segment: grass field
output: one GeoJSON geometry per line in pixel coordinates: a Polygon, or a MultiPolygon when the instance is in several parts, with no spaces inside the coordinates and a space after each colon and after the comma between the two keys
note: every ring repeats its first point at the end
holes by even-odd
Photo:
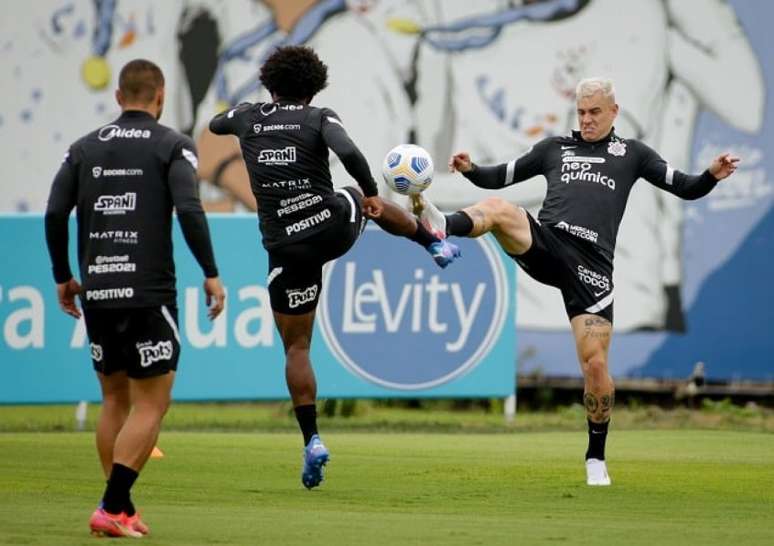
{"type": "MultiPolygon", "coordinates": [[[[223,433],[163,432],[159,443],[167,457],[150,461],[139,481],[134,496],[153,532],[142,543],[168,546],[272,544],[283,545],[515,544],[652,545],[680,544],[721,545],[774,544],[774,435],[756,432],[671,430],[620,430],[611,435],[607,454],[614,486],[605,489],[585,487],[582,458],[586,436],[581,432],[518,432],[491,434],[427,434],[340,432],[323,434],[333,456],[324,485],[309,492],[300,485],[300,439],[296,433],[223,433]]],[[[0,433],[0,545],[81,545],[100,540],[88,536],[87,519],[103,491],[91,433],[0,433]]]]}
{"type": "MultiPolygon", "coordinates": [[[[583,430],[586,410],[579,404],[557,408],[552,411],[520,412],[515,420],[506,423],[500,409],[486,411],[480,408],[451,409],[449,401],[431,401],[421,410],[391,407],[372,402],[359,400],[350,407],[339,407],[330,418],[322,412],[323,403],[318,404],[322,429],[326,431],[351,432],[459,432],[468,433],[568,431],[583,430]]],[[[738,407],[727,401],[705,402],[699,411],[681,408],[667,410],[653,406],[615,407],[613,426],[616,430],[637,429],[689,429],[774,432],[774,409],[753,405],[738,407]]],[[[186,403],[174,402],[164,421],[164,430],[189,431],[295,432],[298,427],[289,402],[257,403],[186,403]]],[[[75,430],[74,410],[75,405],[55,405],[0,406],[0,432],[61,432],[75,430]]],[[[84,425],[86,430],[93,430],[98,413],[98,406],[90,405],[84,425]]]]}

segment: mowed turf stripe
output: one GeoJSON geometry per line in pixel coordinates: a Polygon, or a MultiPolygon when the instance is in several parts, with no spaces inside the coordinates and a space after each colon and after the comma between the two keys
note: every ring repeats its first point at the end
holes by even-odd
{"type": "MultiPolygon", "coordinates": [[[[213,544],[365,544],[369,546],[411,544],[774,544],[771,516],[774,512],[774,434],[697,431],[621,431],[611,434],[608,456],[614,484],[611,488],[590,488],[584,485],[583,456],[585,433],[577,432],[494,434],[403,434],[347,433],[323,434],[333,456],[323,487],[307,492],[300,484],[301,443],[297,434],[162,433],[159,443],[167,457],[149,461],[137,484],[135,498],[154,534],[141,543],[172,545],[213,544]]],[[[0,434],[0,544],[91,544],[86,522],[103,489],[92,433],[24,434],[0,434]]]]}

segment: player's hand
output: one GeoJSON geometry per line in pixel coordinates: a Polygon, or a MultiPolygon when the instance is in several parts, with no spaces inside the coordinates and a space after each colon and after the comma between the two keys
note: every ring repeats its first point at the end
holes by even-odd
{"type": "Polygon", "coordinates": [[[731,175],[737,169],[737,164],[740,160],[740,157],[733,156],[729,153],[724,153],[714,159],[709,167],[709,171],[716,179],[721,180],[731,175]]]}
{"type": "Polygon", "coordinates": [[[365,197],[362,202],[363,209],[363,213],[367,218],[372,219],[379,218],[382,213],[384,208],[384,204],[382,200],[379,196],[372,196],[370,197],[365,197]]]}
{"type": "Polygon", "coordinates": [[[448,163],[449,171],[453,173],[456,171],[462,173],[466,173],[472,170],[473,166],[472,162],[468,153],[466,152],[459,152],[450,157],[449,164],[448,163]]]}
{"type": "Polygon", "coordinates": [[[204,282],[204,289],[206,296],[206,303],[209,309],[208,312],[208,319],[213,320],[223,311],[225,303],[225,291],[219,278],[220,277],[213,277],[211,278],[206,278],[204,282]]]}
{"type": "Polygon", "coordinates": [[[60,307],[65,313],[77,319],[81,318],[81,312],[77,305],[76,306],[75,298],[81,291],[81,286],[76,280],[71,278],[68,282],[57,284],[57,295],[60,307]]]}

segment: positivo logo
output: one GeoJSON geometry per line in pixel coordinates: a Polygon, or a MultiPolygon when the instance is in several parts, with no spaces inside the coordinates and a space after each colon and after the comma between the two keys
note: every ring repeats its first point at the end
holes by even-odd
{"type": "Polygon", "coordinates": [[[509,297],[506,273],[498,252],[488,237],[463,242],[466,263],[478,263],[477,267],[451,267],[442,271],[423,253],[407,247],[405,240],[387,235],[378,230],[367,229],[364,235],[370,241],[356,245],[349,253],[328,265],[324,273],[319,312],[321,331],[332,353],[354,374],[380,386],[400,390],[414,390],[434,388],[470,372],[486,357],[498,340],[507,315],[509,297]]]}

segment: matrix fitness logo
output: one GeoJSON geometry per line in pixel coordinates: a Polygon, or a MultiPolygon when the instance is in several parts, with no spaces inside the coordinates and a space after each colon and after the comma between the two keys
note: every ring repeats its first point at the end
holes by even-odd
{"type": "Polygon", "coordinates": [[[487,237],[464,242],[464,261],[480,265],[471,267],[456,263],[444,270],[439,269],[426,254],[407,246],[404,240],[387,235],[378,230],[368,229],[364,235],[370,241],[356,245],[349,253],[328,265],[324,273],[320,312],[321,331],[332,353],[354,374],[380,386],[400,390],[416,390],[437,387],[465,374],[475,368],[493,348],[498,339],[506,318],[509,298],[506,273],[497,250],[487,237]]]}

